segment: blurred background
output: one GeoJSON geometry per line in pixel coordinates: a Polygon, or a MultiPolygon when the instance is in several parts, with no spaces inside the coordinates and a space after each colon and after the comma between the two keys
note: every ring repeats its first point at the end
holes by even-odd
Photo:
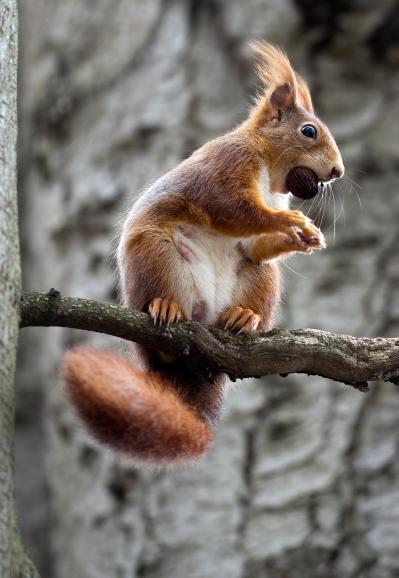
{"type": "MultiPolygon", "coordinates": [[[[337,138],[347,169],[347,176],[335,186],[335,202],[308,201],[301,208],[320,220],[330,246],[324,254],[291,259],[285,269],[285,299],[280,326],[317,328],[360,335],[399,335],[399,194],[399,2],[395,0],[318,0],[62,0],[20,0],[20,99],[19,188],[25,289],[46,291],[53,286],[68,295],[107,300],[116,300],[112,250],[117,227],[125,208],[144,187],[206,141],[225,132],[244,119],[257,86],[247,41],[262,38],[285,47],[297,69],[309,80],[317,110],[337,138]]],[[[62,329],[23,330],[19,352],[17,438],[17,497],[23,535],[44,578],[393,578],[399,576],[399,390],[390,384],[374,384],[369,395],[317,377],[293,376],[241,382],[231,391],[213,452],[196,466],[172,471],[151,471],[135,468],[103,449],[85,434],[66,401],[57,372],[64,349],[79,341],[116,346],[118,341],[103,336],[62,329]]]]}

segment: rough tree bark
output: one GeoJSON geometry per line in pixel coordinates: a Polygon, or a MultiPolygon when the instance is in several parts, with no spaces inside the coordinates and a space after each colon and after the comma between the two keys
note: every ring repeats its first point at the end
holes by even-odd
{"type": "MultiPolygon", "coordinates": [[[[341,147],[350,178],[361,183],[361,191],[348,178],[337,192],[336,217],[341,210],[339,197],[345,197],[345,218],[338,219],[334,243],[334,208],[327,206],[322,227],[330,246],[323,254],[288,262],[300,275],[286,271],[286,301],[281,323],[289,327],[314,327],[348,334],[396,336],[399,331],[397,244],[399,140],[397,133],[399,81],[397,73],[397,2],[382,0],[372,6],[362,0],[339,2],[296,0],[145,0],[98,0],[94,3],[81,0],[21,0],[25,48],[23,63],[24,124],[22,202],[24,222],[26,290],[46,291],[52,285],[69,295],[110,301],[115,295],[115,281],[110,262],[111,239],[126,201],[206,139],[222,133],[243,118],[254,83],[246,41],[260,37],[283,44],[299,69],[311,81],[317,108],[333,130],[341,147]],[[363,211],[355,196],[359,190],[363,211]]],[[[231,392],[214,451],[195,468],[168,472],[147,472],[120,462],[85,435],[56,384],[59,361],[65,348],[83,338],[77,332],[51,328],[26,335],[20,377],[20,460],[22,465],[39,458],[45,446],[46,480],[41,479],[43,469],[34,462],[28,474],[20,467],[19,498],[28,539],[37,548],[38,527],[47,519],[27,505],[35,487],[41,505],[45,480],[51,492],[53,555],[45,543],[35,553],[48,577],[51,558],[56,578],[101,578],[188,578],[392,578],[399,575],[399,474],[398,389],[390,384],[376,385],[367,396],[347,387],[303,376],[250,381],[231,392]],[[32,407],[40,392],[45,390],[44,435],[37,440],[38,418],[32,407]]],[[[86,342],[116,346],[115,340],[87,335],[86,342]]]]}
{"type": "Polygon", "coordinates": [[[0,494],[0,576],[6,578],[26,578],[36,576],[34,568],[22,545],[16,518],[14,499],[14,433],[15,387],[14,380],[19,320],[19,303],[21,288],[20,255],[19,250],[17,209],[16,169],[17,118],[17,32],[18,24],[16,0],[0,0],[0,297],[0,494]]]}
{"type": "Polygon", "coordinates": [[[368,391],[368,382],[379,380],[399,384],[399,338],[359,338],[312,329],[284,330],[276,328],[268,332],[259,331],[240,335],[212,326],[208,326],[192,321],[169,325],[154,324],[148,314],[113,304],[85,299],[62,296],[59,291],[52,289],[47,293],[25,293],[21,296],[20,309],[20,327],[40,326],[45,327],[63,327],[103,333],[139,343],[147,347],[177,356],[189,363],[190,367],[204,374],[212,372],[224,372],[232,380],[280,374],[286,376],[292,373],[302,373],[324,377],[350,385],[361,391],[368,391]]]}

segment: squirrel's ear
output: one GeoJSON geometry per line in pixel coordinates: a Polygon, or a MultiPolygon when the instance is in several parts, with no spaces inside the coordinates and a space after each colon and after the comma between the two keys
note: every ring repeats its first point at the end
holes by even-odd
{"type": "Polygon", "coordinates": [[[270,104],[273,110],[284,110],[294,104],[295,100],[295,95],[291,84],[288,82],[277,87],[272,93],[270,97],[270,104]]]}
{"type": "Polygon", "coordinates": [[[257,73],[263,85],[263,92],[262,96],[273,113],[279,110],[284,110],[295,103],[297,94],[297,82],[295,73],[291,66],[287,55],[279,48],[269,43],[263,42],[253,42],[249,45],[255,52],[257,59],[257,73]]]}

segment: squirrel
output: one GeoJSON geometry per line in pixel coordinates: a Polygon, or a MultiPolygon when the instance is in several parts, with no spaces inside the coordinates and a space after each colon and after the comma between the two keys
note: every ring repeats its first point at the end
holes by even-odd
{"type": "MultiPolygon", "coordinates": [[[[327,247],[322,233],[302,211],[289,210],[289,183],[292,192],[295,187],[289,175],[302,169],[321,184],[342,177],[344,168],[340,152],[328,128],[315,114],[308,85],[293,68],[283,50],[264,41],[250,44],[257,57],[257,69],[262,89],[246,120],[230,132],[203,145],[175,168],[160,178],[133,203],[122,228],[117,253],[122,305],[148,313],[155,323],[169,325],[186,319],[216,325],[235,333],[271,329],[275,323],[280,297],[280,277],[278,261],[296,252],[307,253],[327,247]]],[[[143,464],[167,465],[192,461],[208,451],[213,442],[213,428],[221,413],[227,378],[222,374],[198,375],[179,359],[132,343],[137,361],[133,362],[114,352],[81,346],[66,352],[64,360],[64,374],[70,399],[92,434],[100,441],[143,464]]]]}

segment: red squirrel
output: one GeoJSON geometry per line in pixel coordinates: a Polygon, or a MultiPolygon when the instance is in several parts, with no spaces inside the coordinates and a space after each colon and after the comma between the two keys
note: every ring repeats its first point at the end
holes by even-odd
{"type": "MultiPolygon", "coordinates": [[[[320,182],[329,182],[344,175],[344,167],[339,150],[327,126],[315,115],[308,85],[293,69],[285,53],[271,44],[256,41],[252,46],[256,53],[262,90],[247,119],[232,131],[205,144],[175,168],[160,178],[133,203],[122,230],[117,255],[122,304],[149,313],[155,323],[170,324],[185,320],[194,320],[217,325],[232,332],[270,330],[275,322],[280,298],[280,278],[278,260],[296,252],[309,253],[326,247],[323,234],[302,212],[289,210],[288,182],[292,184],[291,171],[303,168],[320,182]]],[[[65,353],[64,372],[70,398],[92,434],[107,445],[142,462],[157,464],[170,464],[194,460],[206,452],[212,444],[213,426],[220,416],[225,390],[225,376],[220,373],[205,377],[192,371],[181,360],[138,345],[133,345],[138,362],[134,363],[114,352],[80,346],[65,353]]]]}

